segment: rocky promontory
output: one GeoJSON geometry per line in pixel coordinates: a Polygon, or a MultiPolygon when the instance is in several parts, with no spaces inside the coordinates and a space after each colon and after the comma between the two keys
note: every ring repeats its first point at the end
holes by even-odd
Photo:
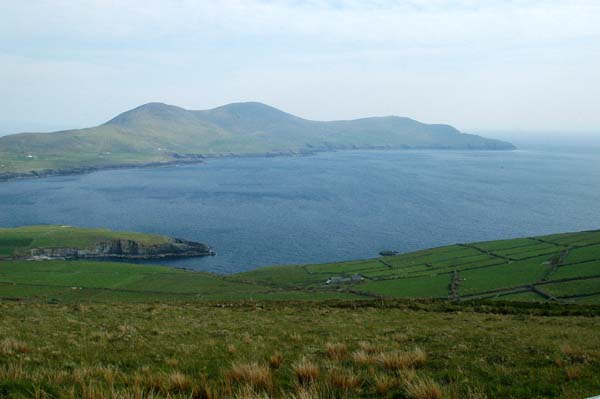
{"type": "Polygon", "coordinates": [[[169,238],[166,243],[154,244],[145,244],[134,240],[122,239],[117,239],[100,242],[91,247],[86,248],[66,247],[57,247],[33,248],[29,250],[29,259],[70,259],[93,258],[114,258],[137,259],[151,259],[173,257],[185,257],[208,256],[216,255],[213,250],[206,244],[173,238],[169,238]]]}

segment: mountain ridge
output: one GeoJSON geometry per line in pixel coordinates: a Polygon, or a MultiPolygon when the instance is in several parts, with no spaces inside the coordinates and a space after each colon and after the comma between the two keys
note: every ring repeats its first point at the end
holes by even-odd
{"type": "Polygon", "coordinates": [[[187,161],[196,162],[205,157],[226,156],[302,154],[328,150],[357,149],[436,149],[469,150],[511,150],[516,148],[510,143],[461,132],[452,126],[443,124],[425,124],[410,118],[397,116],[369,117],[348,120],[316,121],[302,118],[259,102],[237,102],[206,110],[191,110],[159,102],[150,102],[126,111],[95,127],[60,131],[49,133],[21,133],[0,137],[0,179],[59,174],[115,167],[144,166],[187,161]]]}

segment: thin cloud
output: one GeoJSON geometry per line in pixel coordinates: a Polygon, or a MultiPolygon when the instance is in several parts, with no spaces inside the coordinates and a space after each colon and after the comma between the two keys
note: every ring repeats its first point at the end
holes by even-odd
{"type": "Polygon", "coordinates": [[[600,94],[600,1],[532,0],[493,1],[447,0],[370,1],[366,0],[222,0],[218,1],[104,0],[7,0],[0,2],[0,90],[6,94],[0,103],[6,113],[0,116],[0,131],[30,130],[30,120],[47,121],[48,129],[96,124],[121,111],[148,101],[164,101],[191,108],[204,108],[238,100],[262,100],[302,116],[320,119],[349,118],[377,114],[401,114],[432,122],[446,122],[462,127],[538,127],[593,129],[600,126],[600,115],[588,104],[596,104],[600,94]]]}

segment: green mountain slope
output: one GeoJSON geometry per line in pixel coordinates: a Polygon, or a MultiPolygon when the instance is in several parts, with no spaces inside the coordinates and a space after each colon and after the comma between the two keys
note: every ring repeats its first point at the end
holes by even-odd
{"type": "Polygon", "coordinates": [[[19,177],[15,174],[32,175],[46,175],[55,173],[85,171],[89,169],[157,163],[195,161],[204,156],[293,153],[333,149],[366,148],[421,148],[507,150],[515,148],[509,143],[462,133],[450,126],[424,124],[411,119],[392,116],[342,121],[321,122],[303,119],[263,104],[251,102],[230,104],[210,110],[194,111],[160,103],[149,103],[128,111],[97,127],[51,133],[24,133],[0,137],[0,178],[19,177]]]}

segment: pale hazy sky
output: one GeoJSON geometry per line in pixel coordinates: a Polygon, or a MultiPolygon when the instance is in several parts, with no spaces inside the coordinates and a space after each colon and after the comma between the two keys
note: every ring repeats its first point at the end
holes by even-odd
{"type": "Polygon", "coordinates": [[[412,117],[425,122],[449,123],[461,129],[525,129],[564,131],[600,131],[600,0],[515,0],[509,1],[437,0],[385,1],[369,0],[278,0],[171,0],[70,0],[66,1],[1,0],[0,11],[0,132],[41,131],[96,125],[125,110],[150,101],[160,101],[192,109],[204,109],[236,101],[261,101],[310,119],[337,119],[392,114],[412,117]]]}

